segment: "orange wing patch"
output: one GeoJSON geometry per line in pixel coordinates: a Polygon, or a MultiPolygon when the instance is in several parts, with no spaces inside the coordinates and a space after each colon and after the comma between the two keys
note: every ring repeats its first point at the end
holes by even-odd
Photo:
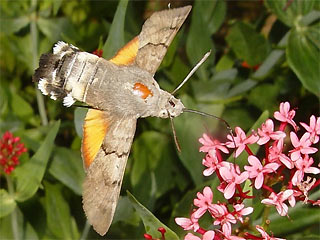
{"type": "Polygon", "coordinates": [[[139,42],[138,37],[135,37],[123,47],[118,51],[114,57],[110,59],[111,62],[118,65],[128,65],[134,62],[138,52],[139,42]]]}
{"type": "Polygon", "coordinates": [[[153,94],[149,88],[143,84],[139,83],[135,83],[133,89],[134,91],[133,92],[134,94],[139,96],[143,99],[146,99],[149,95],[153,96],[153,94]]]}
{"type": "Polygon", "coordinates": [[[95,158],[101,146],[108,129],[108,120],[104,112],[97,110],[89,109],[85,118],[83,128],[82,153],[85,167],[88,168],[95,158]]]}

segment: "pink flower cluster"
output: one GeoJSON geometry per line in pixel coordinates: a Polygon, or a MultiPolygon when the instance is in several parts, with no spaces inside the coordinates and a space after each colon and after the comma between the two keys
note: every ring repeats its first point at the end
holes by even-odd
{"type": "MultiPolygon", "coordinates": [[[[253,212],[253,208],[249,207],[245,208],[243,204],[233,204],[233,210],[231,211],[227,208],[226,204],[219,203],[215,204],[212,203],[213,197],[212,191],[210,187],[206,187],[203,189],[203,193],[198,192],[197,197],[194,201],[194,205],[199,208],[193,210],[190,218],[175,218],[176,223],[181,226],[185,230],[192,230],[201,234],[203,234],[203,240],[210,240],[215,239],[215,231],[212,230],[208,231],[205,230],[200,227],[198,222],[201,217],[207,212],[216,220],[212,224],[220,226],[225,237],[224,239],[242,239],[235,236],[231,236],[232,224],[239,222],[243,223],[243,217],[253,212]]],[[[185,237],[185,239],[191,240],[202,239],[189,232],[185,237]]]]}
{"type": "Polygon", "coordinates": [[[4,133],[4,134],[0,140],[0,167],[1,165],[3,171],[7,174],[9,174],[14,170],[15,166],[19,164],[19,159],[18,159],[21,154],[27,151],[27,150],[24,146],[24,144],[19,142],[21,138],[17,137],[14,137],[12,133],[8,131],[4,133]]]}
{"type": "Polygon", "coordinates": [[[286,216],[288,212],[287,202],[293,208],[297,201],[308,202],[318,206],[320,201],[308,199],[308,192],[319,185],[320,181],[305,175],[310,174],[320,174],[320,169],[313,165],[314,161],[310,155],[319,151],[313,145],[319,143],[320,127],[320,117],[310,116],[310,124],[300,123],[305,132],[301,134],[298,125],[294,122],[295,110],[291,109],[289,102],[280,103],[280,110],[274,113],[274,118],[279,121],[279,127],[275,131],[274,120],[268,118],[257,131],[253,131],[248,137],[240,127],[235,127],[235,136],[227,135],[228,142],[221,142],[205,134],[198,140],[202,145],[199,150],[207,154],[201,163],[207,168],[203,171],[204,177],[215,173],[220,180],[220,184],[217,189],[222,192],[228,203],[213,203],[213,196],[212,191],[209,187],[205,187],[202,193],[198,193],[194,203],[195,208],[192,212],[190,218],[175,218],[176,223],[185,230],[199,233],[202,238],[189,233],[184,238],[188,240],[204,239],[208,240],[233,239],[278,239],[269,236],[260,225],[255,228],[263,237],[258,237],[247,232],[242,233],[238,236],[232,236],[232,226],[238,222],[243,223],[243,217],[253,212],[253,208],[244,206],[243,201],[247,198],[255,198],[242,190],[245,181],[249,181],[254,188],[260,190],[265,198],[260,202],[266,205],[273,205],[281,216],[286,216]],[[244,150],[248,155],[247,159],[248,164],[244,166],[242,171],[236,163],[227,162],[223,160],[222,154],[227,154],[233,148],[235,161],[244,150]],[[200,227],[199,220],[207,211],[213,219],[213,225],[219,227],[212,230],[206,230],[200,227]],[[257,144],[264,147],[256,156],[249,147],[253,144],[257,144]],[[274,186],[278,186],[279,192],[274,191],[274,186]],[[290,125],[293,130],[287,135],[290,125]],[[264,153],[262,157],[260,152],[264,153]]]}

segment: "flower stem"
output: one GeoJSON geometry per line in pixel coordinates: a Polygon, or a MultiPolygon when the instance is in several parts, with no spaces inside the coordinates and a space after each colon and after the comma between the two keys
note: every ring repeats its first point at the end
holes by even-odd
{"type": "Polygon", "coordinates": [[[263,184],[262,187],[264,189],[271,193],[274,192],[273,189],[268,186],[263,184]]]}
{"type": "Polygon", "coordinates": [[[265,206],[262,217],[262,224],[261,224],[264,229],[266,230],[269,224],[267,222],[270,211],[270,207],[269,206],[265,206]]]}
{"type": "Polygon", "coordinates": [[[245,144],[245,149],[249,156],[250,155],[254,155],[250,148],[246,145],[245,144]]]}
{"type": "Polygon", "coordinates": [[[88,219],[86,222],[81,236],[80,239],[81,240],[87,239],[87,235],[88,235],[90,229],[90,225],[88,221],[88,219]]]}
{"type": "MultiPolygon", "coordinates": [[[[18,224],[17,207],[16,207],[11,214],[11,224],[13,236],[14,240],[18,240],[19,238],[18,224]]],[[[13,196],[15,192],[14,193],[14,188],[13,183],[10,177],[11,176],[9,176],[5,174],[8,187],[8,191],[11,196],[13,196]]]]}
{"type": "MultiPolygon", "coordinates": [[[[36,23],[37,19],[37,14],[36,10],[37,0],[32,0],[31,5],[32,10],[33,8],[33,12],[31,15],[31,25],[30,23],[31,40],[32,58],[32,67],[34,70],[37,66],[38,56],[38,31],[36,23]]],[[[44,101],[43,97],[39,90],[36,87],[36,95],[39,112],[41,119],[42,125],[47,125],[48,121],[45,108],[44,101]]]]}

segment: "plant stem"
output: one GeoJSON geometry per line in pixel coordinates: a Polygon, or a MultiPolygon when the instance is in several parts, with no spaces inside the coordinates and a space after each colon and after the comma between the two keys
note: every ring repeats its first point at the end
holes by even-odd
{"type": "Polygon", "coordinates": [[[80,240],[85,240],[86,239],[90,229],[90,225],[88,221],[89,220],[87,220],[84,227],[82,234],[80,238],[80,240]]]}
{"type": "MultiPolygon", "coordinates": [[[[11,214],[11,224],[13,236],[14,239],[17,240],[19,239],[18,223],[17,208],[18,207],[16,207],[11,214]]],[[[5,174],[8,187],[8,191],[11,196],[13,196],[15,192],[14,193],[14,188],[13,183],[10,177],[11,176],[6,175],[5,174]]]]}
{"type": "MultiPolygon", "coordinates": [[[[32,60],[32,65],[33,69],[36,69],[37,65],[38,57],[38,31],[36,23],[37,19],[37,14],[36,10],[37,0],[32,0],[31,4],[31,8],[35,11],[31,14],[31,22],[30,26],[31,36],[31,41],[32,55],[33,53],[32,60]]],[[[42,125],[47,125],[48,121],[45,108],[44,101],[43,97],[39,90],[36,87],[36,91],[37,103],[41,119],[42,125]]]]}
{"type": "Polygon", "coordinates": [[[269,206],[265,206],[267,207],[264,207],[264,209],[262,217],[262,223],[261,225],[266,231],[269,224],[267,222],[270,211],[270,207],[269,206]]]}

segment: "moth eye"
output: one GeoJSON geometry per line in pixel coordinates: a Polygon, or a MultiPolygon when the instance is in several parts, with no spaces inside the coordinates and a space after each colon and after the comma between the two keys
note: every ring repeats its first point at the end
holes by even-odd
{"type": "Polygon", "coordinates": [[[175,103],[171,100],[169,100],[169,104],[173,107],[175,107],[175,103]]]}
{"type": "Polygon", "coordinates": [[[165,110],[161,110],[160,113],[161,118],[162,117],[166,117],[167,115],[167,111],[165,110]]]}
{"type": "Polygon", "coordinates": [[[133,94],[139,96],[143,99],[145,99],[150,96],[153,96],[153,94],[149,88],[143,84],[139,83],[135,83],[133,89],[133,94]]]}

